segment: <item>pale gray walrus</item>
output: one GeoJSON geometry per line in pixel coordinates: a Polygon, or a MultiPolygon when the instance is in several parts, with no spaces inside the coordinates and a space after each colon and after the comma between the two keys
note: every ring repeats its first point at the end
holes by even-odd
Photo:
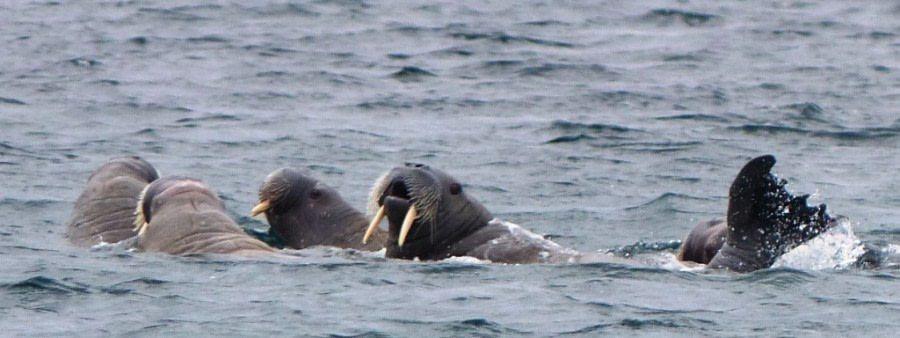
{"type": "MultiPolygon", "coordinates": [[[[408,164],[390,170],[377,181],[370,196],[369,211],[375,215],[369,227],[375,227],[386,215],[389,223],[389,234],[386,256],[393,258],[435,260],[456,256],[469,256],[496,262],[511,263],[593,261],[605,257],[588,256],[562,247],[542,237],[514,225],[495,219],[487,209],[463,191],[462,185],[447,173],[424,165],[408,164]]],[[[749,161],[736,177],[730,189],[727,217],[727,234],[722,246],[712,255],[708,267],[744,272],[769,267],[779,255],[816,235],[821,231],[803,231],[802,228],[822,229],[834,223],[825,212],[825,206],[807,207],[805,197],[795,198],[785,191],[783,181],[779,181],[769,172],[776,161],[772,155],[765,155],[749,161]]]]}
{"type": "Polygon", "coordinates": [[[366,244],[361,241],[369,223],[365,215],[348,204],[335,189],[316,179],[306,170],[287,168],[281,168],[268,175],[259,190],[259,203],[251,212],[252,217],[264,213],[272,231],[282,240],[286,248],[300,249],[320,245],[375,251],[382,249],[387,237],[387,231],[375,229],[370,240],[366,244]]]}
{"type": "Polygon", "coordinates": [[[96,245],[100,243],[115,243],[135,236],[133,225],[135,218],[134,211],[141,192],[149,183],[157,179],[159,175],[156,169],[146,161],[136,156],[115,157],[99,167],[89,178],[86,187],[75,203],[66,234],[69,241],[76,245],[86,247],[96,245]]]}
{"type": "Polygon", "coordinates": [[[134,246],[140,252],[161,252],[176,255],[197,253],[230,254],[246,256],[276,254],[276,250],[259,240],[247,234],[228,214],[223,203],[209,186],[197,179],[171,176],[156,180],[145,188],[141,194],[135,213],[134,229],[139,234],[134,246]]]}

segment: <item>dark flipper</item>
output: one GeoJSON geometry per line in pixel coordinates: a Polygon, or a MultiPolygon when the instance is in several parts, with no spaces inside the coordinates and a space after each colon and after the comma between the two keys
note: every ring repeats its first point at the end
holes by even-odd
{"type": "Polygon", "coordinates": [[[739,272],[747,272],[771,266],[778,257],[797,246],[813,238],[834,224],[833,219],[827,215],[825,204],[813,207],[807,205],[807,195],[796,197],[790,194],[785,188],[787,182],[774,176],[770,171],[776,161],[772,155],[766,155],[754,159],[747,163],[736,177],[730,189],[727,216],[728,232],[725,244],[708,265],[714,268],[723,268],[739,272]]]}

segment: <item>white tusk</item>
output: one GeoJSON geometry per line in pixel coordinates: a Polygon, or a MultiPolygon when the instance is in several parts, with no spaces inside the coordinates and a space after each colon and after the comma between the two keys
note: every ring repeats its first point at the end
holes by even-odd
{"type": "Polygon", "coordinates": [[[254,217],[261,213],[262,213],[270,209],[271,205],[269,201],[270,200],[263,200],[251,210],[251,217],[254,217]]]}
{"type": "Polygon", "coordinates": [[[414,221],[417,215],[417,211],[414,205],[410,205],[410,207],[403,221],[398,240],[398,245],[402,247],[414,221]]]}
{"type": "Polygon", "coordinates": [[[145,222],[141,224],[137,230],[138,230],[138,237],[143,237],[144,235],[144,234],[149,226],[150,225],[146,222],[145,222]]]}
{"type": "Polygon", "coordinates": [[[379,224],[385,215],[385,208],[383,205],[377,212],[366,231],[363,240],[363,244],[367,243],[367,242],[373,234],[377,228],[379,224]]]}

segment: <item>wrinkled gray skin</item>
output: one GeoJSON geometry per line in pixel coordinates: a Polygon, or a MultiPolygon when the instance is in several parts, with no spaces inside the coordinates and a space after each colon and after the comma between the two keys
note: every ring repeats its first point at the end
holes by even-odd
{"type": "Polygon", "coordinates": [[[89,179],[85,189],[75,203],[70,221],[67,227],[66,236],[70,242],[78,246],[87,247],[102,243],[115,243],[135,236],[137,233],[133,231],[135,217],[134,212],[141,192],[146,185],[158,178],[157,171],[147,162],[139,157],[133,156],[113,158],[96,170],[89,179]]]}
{"type": "Polygon", "coordinates": [[[551,241],[520,228],[510,228],[494,218],[492,214],[478,202],[464,192],[461,184],[445,172],[424,165],[408,163],[404,166],[394,168],[379,179],[373,192],[370,203],[385,207],[389,225],[386,256],[390,258],[433,260],[466,256],[502,263],[572,262],[580,259],[581,254],[561,247],[551,241]],[[402,222],[411,204],[416,206],[419,213],[403,245],[397,243],[402,222]]]}
{"type": "Polygon", "coordinates": [[[275,254],[275,250],[264,243],[246,234],[228,215],[223,203],[207,185],[195,179],[176,177],[164,177],[151,184],[147,189],[142,199],[138,219],[142,217],[148,224],[146,231],[136,240],[135,247],[140,252],[162,252],[175,255],[198,253],[253,255],[275,254]]]}
{"type": "Polygon", "coordinates": [[[264,213],[273,232],[281,238],[286,247],[298,249],[319,245],[374,251],[382,249],[387,238],[387,232],[379,228],[365,245],[362,241],[369,222],[363,213],[352,207],[342,198],[338,192],[324,183],[312,177],[307,171],[288,168],[282,168],[269,175],[259,190],[259,201],[269,201],[271,206],[264,213]]]}

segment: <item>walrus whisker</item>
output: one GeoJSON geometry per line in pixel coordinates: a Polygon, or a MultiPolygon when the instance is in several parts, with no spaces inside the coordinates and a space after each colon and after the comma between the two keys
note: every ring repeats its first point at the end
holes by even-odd
{"type": "Polygon", "coordinates": [[[264,200],[257,204],[251,211],[251,217],[254,217],[258,215],[267,211],[271,206],[271,202],[268,200],[264,200]]]}
{"type": "Polygon", "coordinates": [[[417,211],[415,205],[411,204],[407,213],[403,221],[398,240],[398,245],[402,247],[414,221],[417,215],[417,211]]]}
{"type": "Polygon", "coordinates": [[[385,207],[381,206],[378,210],[375,216],[372,220],[365,233],[362,241],[365,245],[372,235],[373,235],[379,224],[385,216],[385,207]]]}

